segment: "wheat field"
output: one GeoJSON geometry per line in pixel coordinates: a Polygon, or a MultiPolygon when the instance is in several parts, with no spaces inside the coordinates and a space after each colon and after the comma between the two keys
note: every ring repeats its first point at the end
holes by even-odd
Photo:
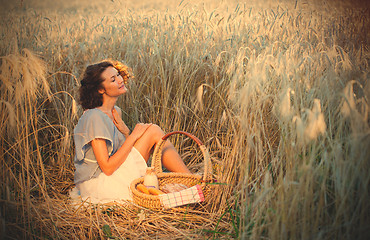
{"type": "MultiPolygon", "coordinates": [[[[369,106],[370,92],[369,49],[370,9],[360,1],[293,1],[181,0],[127,1],[121,0],[65,1],[38,0],[18,1],[1,1],[0,52],[0,169],[0,235],[5,239],[365,239],[370,233],[370,133],[369,106]],[[136,78],[129,83],[129,93],[117,101],[127,125],[132,128],[137,122],[154,122],[167,132],[178,130],[190,132],[202,140],[210,151],[216,183],[211,199],[203,205],[161,211],[142,208],[130,203],[120,206],[84,206],[71,203],[69,192],[73,186],[73,128],[82,112],[76,96],[82,72],[87,65],[107,58],[120,60],[132,68],[136,78]]],[[[203,169],[202,156],[197,146],[180,135],[171,139],[192,171],[201,173],[203,169]]]]}

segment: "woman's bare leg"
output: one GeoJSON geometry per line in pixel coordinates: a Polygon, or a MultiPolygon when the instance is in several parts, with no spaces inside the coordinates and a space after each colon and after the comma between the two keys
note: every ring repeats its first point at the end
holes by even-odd
{"type": "MultiPolygon", "coordinates": [[[[151,125],[139,140],[135,143],[134,147],[139,151],[146,161],[148,161],[150,155],[155,144],[159,142],[161,138],[165,135],[159,126],[155,125],[151,125]]],[[[175,148],[171,142],[167,140],[163,147],[162,154],[162,160],[163,166],[167,169],[172,172],[177,172],[190,173],[190,172],[182,160],[180,156],[175,148]]]]}
{"type": "Polygon", "coordinates": [[[162,158],[162,162],[163,164],[166,168],[167,169],[172,172],[176,172],[191,173],[186,166],[179,155],[177,151],[173,145],[168,139],[163,147],[162,158]]]}

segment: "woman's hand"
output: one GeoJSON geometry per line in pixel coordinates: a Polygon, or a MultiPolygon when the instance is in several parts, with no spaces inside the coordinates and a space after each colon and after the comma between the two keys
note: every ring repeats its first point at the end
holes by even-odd
{"type": "Polygon", "coordinates": [[[112,116],[113,114],[114,121],[113,121],[118,130],[127,138],[130,133],[130,131],[126,124],[123,121],[121,117],[115,108],[112,111],[112,116]]]}
{"type": "Polygon", "coordinates": [[[130,136],[134,137],[136,141],[137,140],[145,133],[145,131],[152,125],[154,124],[150,123],[146,124],[142,123],[137,123],[135,127],[130,136]]]}
{"type": "Polygon", "coordinates": [[[106,175],[110,176],[113,172],[117,170],[126,159],[135,143],[145,132],[152,124],[146,124],[140,123],[135,126],[133,131],[127,138],[117,152],[111,156],[109,156],[106,141],[105,139],[96,138],[90,142],[97,161],[101,169],[106,175]]]}

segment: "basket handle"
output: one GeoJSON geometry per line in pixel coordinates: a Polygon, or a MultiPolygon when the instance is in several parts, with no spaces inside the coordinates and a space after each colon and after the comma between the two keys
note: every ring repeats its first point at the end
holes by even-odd
{"type": "Polygon", "coordinates": [[[168,138],[172,135],[177,134],[181,134],[185,135],[193,140],[197,143],[201,150],[204,158],[204,171],[203,180],[204,182],[211,181],[212,179],[212,164],[210,158],[209,152],[205,146],[198,138],[191,134],[187,132],[181,131],[176,131],[165,134],[162,138],[156,145],[154,151],[151,166],[154,167],[156,173],[160,173],[163,172],[162,169],[162,149],[167,139],[168,138]]]}

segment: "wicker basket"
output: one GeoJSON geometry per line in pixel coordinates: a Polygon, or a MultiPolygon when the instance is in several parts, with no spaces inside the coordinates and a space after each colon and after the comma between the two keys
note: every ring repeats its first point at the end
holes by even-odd
{"type": "MultiPolygon", "coordinates": [[[[174,183],[183,184],[190,188],[198,184],[201,186],[206,202],[210,192],[210,185],[205,183],[212,182],[212,164],[210,160],[210,156],[208,151],[204,144],[196,137],[189,133],[181,131],[176,131],[167,134],[158,142],[156,146],[154,151],[151,165],[153,166],[157,175],[159,182],[159,186],[167,185],[165,184],[170,183],[174,183]],[[196,142],[200,148],[202,152],[204,159],[204,175],[202,176],[194,174],[183,173],[165,172],[162,171],[162,149],[168,137],[175,134],[182,134],[187,136],[196,142]]],[[[142,206],[147,208],[158,209],[162,208],[160,197],[155,195],[144,194],[136,189],[136,186],[144,181],[144,176],[133,181],[130,186],[132,192],[132,196],[135,203],[142,206]]]]}

